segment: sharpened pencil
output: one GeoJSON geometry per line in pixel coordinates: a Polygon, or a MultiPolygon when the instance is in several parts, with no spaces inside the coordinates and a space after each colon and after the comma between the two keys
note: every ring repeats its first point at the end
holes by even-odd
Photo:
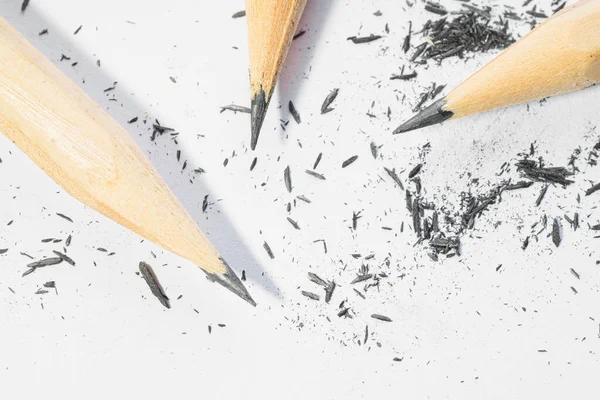
{"type": "Polygon", "coordinates": [[[251,149],[255,150],[260,133],[278,76],[281,70],[307,0],[247,0],[246,5],[249,45],[250,73],[251,99],[251,149]]]}
{"type": "Polygon", "coordinates": [[[68,193],[83,203],[141,236],[198,265],[210,280],[218,282],[251,304],[256,304],[233,271],[203,234],[127,131],[123,128],[9,24],[0,17],[0,131],[14,143],[51,178],[68,193]]]}
{"type": "Polygon", "coordinates": [[[579,2],[558,12],[511,46],[442,99],[438,100],[398,127],[393,134],[406,132],[469,115],[479,113],[586,88],[600,82],[600,0],[580,0],[579,2]]]}

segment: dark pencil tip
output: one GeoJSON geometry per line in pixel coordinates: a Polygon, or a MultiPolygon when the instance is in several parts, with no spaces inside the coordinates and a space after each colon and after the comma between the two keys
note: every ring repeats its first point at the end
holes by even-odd
{"type": "Polygon", "coordinates": [[[252,98],[251,103],[251,149],[255,150],[260,132],[267,110],[269,101],[266,97],[265,91],[261,88],[259,92],[252,98]]]}
{"type": "Polygon", "coordinates": [[[453,117],[454,113],[451,111],[447,111],[442,108],[447,104],[445,98],[438,100],[407,121],[394,130],[393,134],[398,134],[418,129],[443,122],[453,117]]]}
{"type": "Polygon", "coordinates": [[[253,306],[256,306],[256,302],[252,298],[246,289],[243,284],[234,272],[229,266],[225,260],[221,259],[227,271],[223,274],[207,273],[207,279],[214,282],[217,282],[237,295],[241,298],[246,301],[253,306]]]}

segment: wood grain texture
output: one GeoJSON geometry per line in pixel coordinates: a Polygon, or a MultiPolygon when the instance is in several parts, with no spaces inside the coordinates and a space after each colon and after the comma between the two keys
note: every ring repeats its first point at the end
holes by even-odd
{"type": "Polygon", "coordinates": [[[451,92],[446,98],[447,103],[443,110],[453,111],[455,118],[581,89],[592,85],[600,81],[600,0],[582,0],[570,7],[566,8],[547,20],[509,48],[451,92]]]}
{"type": "Polygon", "coordinates": [[[72,82],[4,20],[0,18],[0,125],[0,130],[67,192],[80,201],[143,237],[191,261],[209,273],[221,274],[227,271],[216,250],[209,242],[128,133],[76,85],[72,82]]]}
{"type": "Polygon", "coordinates": [[[261,89],[265,92],[268,103],[280,72],[307,0],[246,0],[246,7],[249,43],[250,72],[251,94],[253,98],[261,89]]]}

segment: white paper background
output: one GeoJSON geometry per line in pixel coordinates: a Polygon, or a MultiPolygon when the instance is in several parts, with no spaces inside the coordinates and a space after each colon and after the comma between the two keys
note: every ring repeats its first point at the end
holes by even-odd
{"type": "MultiPolygon", "coordinates": [[[[587,226],[600,222],[596,206],[600,195],[575,199],[600,178],[599,167],[589,167],[584,159],[598,139],[598,88],[472,117],[402,136],[391,136],[392,129],[409,116],[419,94],[434,82],[448,85],[445,93],[491,59],[495,53],[418,67],[418,79],[406,82],[388,80],[403,65],[412,70],[400,48],[410,20],[415,30],[434,15],[400,1],[310,1],[300,26],[308,32],[293,43],[255,153],[249,150],[249,115],[218,112],[223,104],[249,105],[246,19],[230,19],[244,1],[192,2],[33,0],[24,16],[19,13],[20,1],[1,0],[0,13],[128,130],[236,272],[246,269],[247,286],[259,304],[255,310],[207,280],[195,266],[146,242],[69,197],[4,137],[0,137],[0,246],[11,249],[0,257],[0,383],[7,398],[171,398],[458,399],[596,398],[599,367],[599,274],[597,243],[587,226]],[[434,263],[415,241],[402,194],[382,169],[395,167],[406,185],[406,173],[418,163],[421,146],[431,143],[421,174],[425,196],[439,203],[457,204],[460,190],[482,193],[505,178],[496,176],[505,161],[513,161],[533,143],[549,165],[564,166],[577,146],[582,149],[574,184],[566,189],[551,187],[540,207],[533,206],[542,185],[504,195],[463,238],[463,256],[434,263]],[[557,250],[545,232],[523,252],[520,244],[544,214],[551,218],[580,213],[582,228],[574,233],[563,218],[564,240],[557,250]],[[71,233],[74,239],[68,253],[78,264],[49,267],[22,278],[27,260],[20,251],[40,258],[63,246],[40,243],[46,237],[66,238],[71,233]],[[349,254],[375,255],[370,268],[391,275],[362,301],[349,284],[362,262],[349,254]],[[141,259],[153,265],[172,302],[172,310],[164,310],[135,272],[141,259]],[[330,305],[301,297],[300,290],[320,291],[305,278],[309,270],[340,284],[330,305]],[[145,115],[179,131],[178,146],[166,135],[151,143],[145,115]],[[383,34],[387,22],[391,32],[377,42],[357,46],[345,40],[350,35],[383,34]],[[333,87],[341,89],[332,113],[320,115],[321,102],[333,87]],[[302,228],[298,232],[288,223],[285,205],[301,194],[313,203],[297,202],[290,215],[302,228]],[[305,174],[321,151],[324,155],[317,171],[328,178],[322,182],[305,174]],[[355,310],[355,319],[339,319],[337,305],[344,299],[355,310]],[[48,280],[56,280],[59,294],[33,295],[48,280]],[[294,191],[286,192],[282,172],[290,164],[294,191]],[[303,120],[297,126],[286,109],[292,99],[303,120]],[[363,211],[357,231],[350,230],[352,211],[363,211]],[[371,140],[382,147],[377,161],[369,154],[371,140]],[[392,324],[368,318],[373,313],[389,315],[392,324]],[[371,336],[367,345],[358,346],[368,323],[371,336]],[[344,170],[341,163],[354,154],[360,158],[344,170]],[[262,247],[267,240],[276,256],[272,261],[262,247]],[[203,214],[201,201],[208,193],[211,204],[203,214]],[[113,257],[95,250],[98,246],[116,252],[113,257]],[[57,212],[71,216],[73,224],[55,216],[57,212]],[[259,160],[252,174],[248,169],[255,155],[259,160]],[[208,172],[199,176],[191,171],[200,166],[208,172]],[[292,120],[283,132],[279,120],[292,120]],[[318,239],[327,239],[328,254],[324,250],[318,239]],[[102,92],[118,80],[115,91],[102,92]],[[72,60],[59,62],[62,52],[72,60]],[[138,115],[136,125],[125,122],[138,115]],[[568,268],[581,274],[578,281],[568,268]],[[37,36],[46,27],[50,34],[37,36]]],[[[533,0],[540,10],[550,13],[550,0],[533,0]]],[[[521,35],[528,30],[526,23],[510,22],[521,35]]],[[[505,0],[522,12],[521,2],[505,0]]]]}

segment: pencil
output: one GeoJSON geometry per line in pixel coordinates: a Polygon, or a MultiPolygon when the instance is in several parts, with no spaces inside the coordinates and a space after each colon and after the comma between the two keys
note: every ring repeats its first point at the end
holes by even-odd
{"type": "Polygon", "coordinates": [[[394,135],[465,116],[586,88],[600,81],[600,0],[582,0],[558,12],[511,46],[452,91],[446,97],[435,102],[395,130],[394,135]]]}
{"type": "Polygon", "coordinates": [[[100,107],[11,26],[0,17],[0,121],[0,130],[52,179],[76,199],[141,236],[198,265],[210,280],[218,282],[251,304],[255,303],[239,279],[206,238],[130,135],[100,107]]]}
{"type": "Polygon", "coordinates": [[[246,11],[248,28],[251,96],[251,149],[255,150],[261,129],[276,82],[297,27],[302,13],[306,4],[306,0],[246,0],[246,11]]]}

